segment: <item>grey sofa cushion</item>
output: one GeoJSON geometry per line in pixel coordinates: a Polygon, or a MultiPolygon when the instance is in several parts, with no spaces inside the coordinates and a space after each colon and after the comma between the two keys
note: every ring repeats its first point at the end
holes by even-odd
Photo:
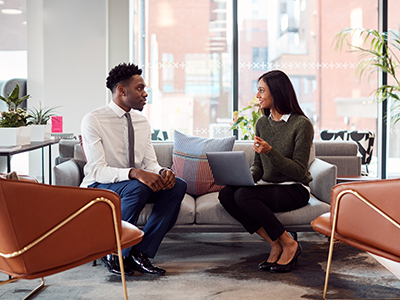
{"type": "Polygon", "coordinates": [[[67,161],[66,161],[61,164],[54,166],[53,170],[54,174],[54,181],[56,185],[71,186],[79,186],[82,181],[83,177],[81,172],[82,168],[77,160],[71,159],[67,161]]]}
{"type": "Polygon", "coordinates": [[[279,220],[284,226],[293,225],[310,225],[311,221],[318,217],[322,214],[330,211],[330,206],[326,203],[320,201],[311,196],[309,203],[305,206],[301,208],[291,211],[278,213],[274,213],[279,220]]]}
{"type": "MultiPolygon", "coordinates": [[[[240,223],[227,213],[218,200],[218,192],[217,192],[200,196],[196,200],[196,224],[203,225],[240,225],[240,223]]],[[[302,225],[309,226],[313,220],[322,214],[330,211],[330,205],[320,201],[311,196],[309,203],[306,206],[296,210],[285,212],[275,214],[284,226],[293,225],[302,225]]]]}
{"type": "Polygon", "coordinates": [[[171,168],[172,164],[173,143],[174,142],[167,142],[159,141],[161,142],[156,141],[152,141],[152,144],[154,148],[156,155],[158,163],[163,167],[171,168]]]}
{"type": "MultiPolygon", "coordinates": [[[[187,194],[185,194],[185,196],[181,204],[180,212],[177,220],[175,225],[182,225],[193,224],[195,221],[195,201],[193,197],[187,194]]],[[[147,221],[149,218],[153,208],[154,204],[146,204],[139,217],[137,224],[139,226],[144,226],[147,221]]]]}
{"type": "Polygon", "coordinates": [[[336,183],[337,173],[337,167],[326,162],[318,158],[316,158],[312,164],[310,168],[310,172],[313,178],[309,185],[312,193],[314,195],[319,199],[329,204],[330,204],[331,190],[336,183]]]}
{"type": "Polygon", "coordinates": [[[220,203],[218,199],[218,192],[213,192],[211,193],[205,194],[196,198],[196,224],[207,224],[207,225],[211,224],[216,225],[242,225],[238,221],[233,218],[223,207],[220,203]]]}
{"type": "Polygon", "coordinates": [[[316,156],[357,156],[358,154],[358,147],[356,143],[352,141],[325,141],[315,140],[313,143],[318,144],[316,148],[316,156]]]}

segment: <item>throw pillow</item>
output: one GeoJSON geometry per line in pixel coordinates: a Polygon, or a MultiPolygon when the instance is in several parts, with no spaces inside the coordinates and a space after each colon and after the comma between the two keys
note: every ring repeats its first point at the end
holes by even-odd
{"type": "Polygon", "coordinates": [[[235,136],[224,138],[206,138],[187,135],[175,130],[174,135],[173,164],[171,168],[176,175],[187,182],[187,193],[195,196],[199,196],[211,192],[215,192],[220,190],[224,187],[216,185],[206,156],[206,152],[232,151],[235,141],[235,136]]]}

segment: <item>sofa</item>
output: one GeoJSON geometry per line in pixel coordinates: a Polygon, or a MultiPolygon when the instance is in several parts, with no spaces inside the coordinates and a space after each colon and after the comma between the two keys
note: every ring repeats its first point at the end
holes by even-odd
{"type": "MultiPolygon", "coordinates": [[[[322,153],[319,148],[329,149],[338,148],[341,157],[344,147],[349,150],[345,153],[357,153],[357,144],[350,142],[329,142],[315,141],[311,150],[309,162],[309,169],[314,181],[310,183],[311,195],[308,206],[292,211],[275,214],[288,231],[293,233],[313,231],[310,223],[317,217],[326,212],[330,212],[330,200],[331,190],[336,183],[337,171],[337,166],[316,157],[316,153],[322,153]]],[[[218,199],[218,192],[212,192],[196,197],[187,193],[182,202],[181,209],[176,223],[171,232],[237,232],[244,231],[243,227],[224,210],[218,199]]],[[[59,151],[60,156],[56,158],[56,164],[54,168],[54,184],[59,185],[79,186],[83,177],[83,168],[85,161],[79,141],[73,140],[60,140],[59,151]]],[[[161,166],[170,168],[173,160],[172,156],[174,145],[173,141],[152,141],[158,161],[161,166]]],[[[253,142],[235,141],[233,151],[244,151],[250,168],[254,157],[253,142]]],[[[141,213],[137,224],[140,228],[145,224],[152,210],[152,204],[147,204],[141,213]]],[[[358,159],[354,155],[352,164],[355,171],[358,167],[358,159]]],[[[345,165],[350,161],[345,160],[345,165]]]]}

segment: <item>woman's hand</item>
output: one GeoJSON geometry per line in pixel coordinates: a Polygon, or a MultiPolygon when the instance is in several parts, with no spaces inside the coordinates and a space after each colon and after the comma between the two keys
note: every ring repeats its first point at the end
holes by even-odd
{"type": "Polygon", "coordinates": [[[269,152],[272,148],[268,143],[259,137],[255,135],[253,148],[255,152],[260,153],[265,153],[265,154],[269,152]]]}

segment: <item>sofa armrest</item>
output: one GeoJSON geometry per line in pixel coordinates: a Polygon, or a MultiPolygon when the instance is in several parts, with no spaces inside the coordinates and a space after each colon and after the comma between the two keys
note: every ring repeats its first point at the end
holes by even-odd
{"type": "Polygon", "coordinates": [[[309,169],[313,179],[310,184],[311,193],[315,196],[320,200],[330,204],[331,198],[331,192],[332,188],[336,185],[337,175],[337,167],[322,160],[317,157],[312,164],[309,169]]]}
{"type": "Polygon", "coordinates": [[[71,159],[67,161],[53,167],[54,179],[54,185],[71,186],[79,186],[82,181],[83,177],[82,166],[80,166],[79,162],[74,159],[71,159]]]}

